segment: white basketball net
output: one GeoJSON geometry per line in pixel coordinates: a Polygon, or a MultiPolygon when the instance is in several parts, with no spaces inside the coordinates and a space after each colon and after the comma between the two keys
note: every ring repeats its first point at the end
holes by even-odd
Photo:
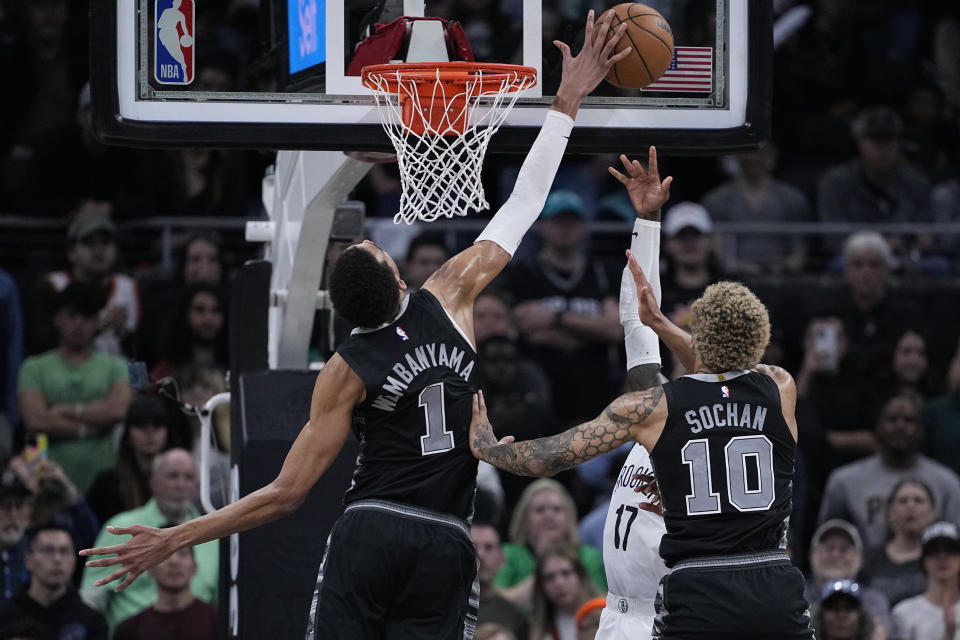
{"type": "Polygon", "coordinates": [[[440,217],[466,216],[469,210],[480,211],[489,208],[481,181],[482,164],[490,139],[497,131],[523,90],[534,84],[535,80],[517,73],[496,73],[505,77],[493,87],[488,75],[484,88],[483,70],[475,71],[475,80],[454,88],[439,81],[433,82],[432,94],[428,97],[418,94],[418,88],[423,86],[423,80],[403,78],[400,69],[386,73],[369,76],[383,125],[396,151],[401,179],[402,192],[400,206],[393,222],[411,224],[418,219],[429,223],[440,217]],[[403,121],[401,97],[410,100],[418,118],[426,125],[424,135],[415,134],[403,121]],[[430,124],[427,112],[432,101],[436,104],[462,104],[459,108],[446,110],[439,122],[430,124]],[[466,116],[467,122],[461,134],[453,124],[466,116]],[[390,83],[396,83],[400,93],[392,93],[388,89],[390,83]]]}

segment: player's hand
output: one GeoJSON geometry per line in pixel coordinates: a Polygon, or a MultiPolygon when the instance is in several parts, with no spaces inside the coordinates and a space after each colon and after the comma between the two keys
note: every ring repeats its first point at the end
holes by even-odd
{"type": "Polygon", "coordinates": [[[611,24],[614,14],[612,10],[605,12],[598,21],[594,23],[594,11],[590,10],[587,17],[583,47],[577,56],[572,56],[569,46],[557,39],[553,43],[562,53],[562,78],[558,92],[558,96],[567,91],[573,92],[579,102],[595,88],[606,75],[612,66],[628,55],[632,48],[628,47],[613,55],[614,48],[626,31],[626,23],[621,24],[611,32],[611,24]]]}
{"type": "Polygon", "coordinates": [[[632,478],[640,481],[633,491],[638,493],[642,493],[651,498],[649,502],[643,502],[639,503],[639,508],[662,516],[662,498],[656,478],[651,474],[634,473],[632,478]]]}
{"type": "Polygon", "coordinates": [[[514,436],[506,436],[498,442],[487,415],[487,411],[482,391],[478,391],[473,397],[472,420],[470,426],[470,445],[471,453],[480,460],[487,461],[486,452],[489,447],[501,444],[508,444],[514,441],[514,436]]]}
{"type": "Polygon", "coordinates": [[[665,319],[657,303],[652,287],[631,252],[627,250],[628,265],[635,282],[637,294],[639,318],[644,325],[655,330],[658,324],[665,319]]]}
{"type": "Polygon", "coordinates": [[[626,155],[619,156],[627,175],[612,167],[608,168],[609,172],[622,184],[626,187],[629,198],[639,218],[644,219],[659,220],[659,212],[663,205],[669,198],[669,194],[672,177],[667,177],[661,182],[658,169],[656,147],[650,146],[649,151],[647,170],[637,159],[629,160],[626,155]]]}
{"type": "Polygon", "coordinates": [[[120,583],[114,590],[120,592],[130,585],[143,572],[168,558],[176,550],[171,548],[169,533],[172,529],[161,529],[139,525],[135,525],[128,527],[107,526],[107,531],[115,535],[132,535],[132,538],[120,544],[112,546],[80,550],[80,556],[92,556],[117,554],[113,557],[87,561],[86,567],[103,567],[120,565],[120,567],[107,576],[95,582],[94,586],[102,586],[122,578],[120,583]]]}

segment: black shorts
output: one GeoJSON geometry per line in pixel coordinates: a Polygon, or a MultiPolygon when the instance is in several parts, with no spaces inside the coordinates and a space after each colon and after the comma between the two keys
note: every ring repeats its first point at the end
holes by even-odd
{"type": "Polygon", "coordinates": [[[466,523],[451,516],[387,501],[363,500],[349,505],[332,529],[318,578],[307,629],[307,640],[421,639],[454,640],[472,638],[476,619],[477,594],[473,593],[477,565],[475,549],[466,523]]]}
{"type": "Polygon", "coordinates": [[[660,640],[732,639],[773,640],[810,639],[814,637],[810,624],[808,605],[804,597],[804,581],[801,572],[790,564],[784,552],[767,552],[737,556],[697,558],[679,563],[661,581],[655,603],[656,617],[654,623],[653,638],[660,640]]]}

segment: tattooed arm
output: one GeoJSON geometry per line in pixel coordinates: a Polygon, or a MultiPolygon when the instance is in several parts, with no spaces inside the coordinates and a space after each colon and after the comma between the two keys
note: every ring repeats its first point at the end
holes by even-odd
{"type": "Polygon", "coordinates": [[[474,396],[473,415],[470,430],[471,450],[475,457],[516,475],[531,476],[551,476],[612,450],[629,441],[639,441],[651,450],[662,429],[667,413],[662,387],[658,386],[644,391],[625,394],[612,402],[598,418],[553,436],[515,443],[511,435],[497,442],[488,418],[482,392],[474,396]]]}

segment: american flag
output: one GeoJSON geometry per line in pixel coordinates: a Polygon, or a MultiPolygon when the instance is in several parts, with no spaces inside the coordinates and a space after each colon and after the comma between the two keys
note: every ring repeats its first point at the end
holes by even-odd
{"type": "Polygon", "coordinates": [[[684,47],[676,46],[674,50],[672,61],[666,72],[655,82],[643,89],[647,91],[690,92],[712,92],[713,64],[713,49],[709,47],[684,47]]]}

